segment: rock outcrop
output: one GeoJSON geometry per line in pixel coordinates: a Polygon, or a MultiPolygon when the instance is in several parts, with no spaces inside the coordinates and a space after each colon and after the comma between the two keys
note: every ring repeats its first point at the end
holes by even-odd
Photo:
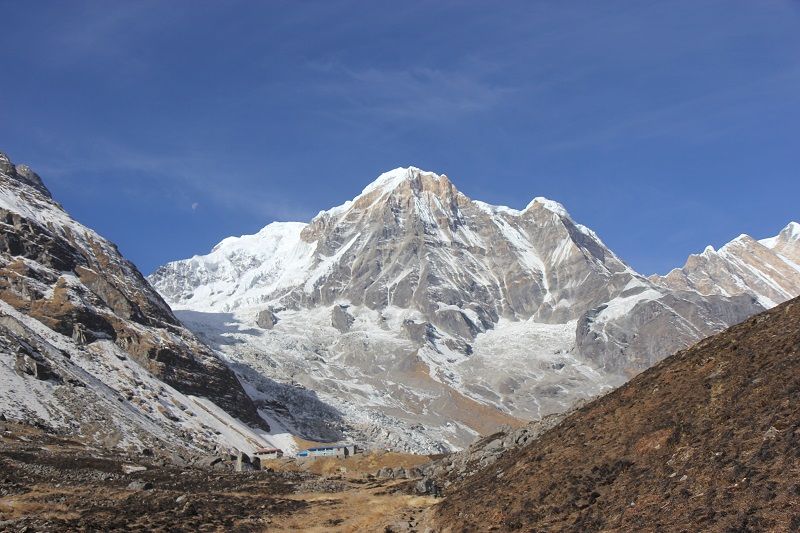
{"type": "Polygon", "coordinates": [[[331,325],[341,333],[347,333],[350,329],[355,320],[353,316],[348,311],[348,305],[339,304],[333,306],[331,314],[331,325]]]}
{"type": "Polygon", "coordinates": [[[762,308],[755,297],[748,294],[739,294],[731,297],[715,295],[700,295],[691,291],[675,291],[654,299],[644,298],[636,303],[626,313],[616,313],[613,307],[601,306],[586,313],[578,322],[576,346],[579,353],[602,368],[614,372],[625,373],[631,376],[648,368],[662,359],[666,349],[677,350],[691,345],[699,339],[720,331],[729,325],[739,323],[753,314],[754,310],[762,308]]]}

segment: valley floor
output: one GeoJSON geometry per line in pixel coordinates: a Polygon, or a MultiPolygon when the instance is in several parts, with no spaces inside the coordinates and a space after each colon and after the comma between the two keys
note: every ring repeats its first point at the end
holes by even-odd
{"type": "Polygon", "coordinates": [[[389,454],[368,460],[342,461],[338,468],[330,461],[312,464],[305,471],[286,467],[242,473],[160,464],[148,457],[124,457],[51,434],[44,430],[9,422],[0,422],[0,530],[19,531],[299,531],[420,531],[420,520],[437,499],[413,495],[413,480],[379,480],[363,471],[377,466],[412,465],[424,459],[389,454]],[[147,469],[126,474],[123,466],[139,466],[147,469]]]}

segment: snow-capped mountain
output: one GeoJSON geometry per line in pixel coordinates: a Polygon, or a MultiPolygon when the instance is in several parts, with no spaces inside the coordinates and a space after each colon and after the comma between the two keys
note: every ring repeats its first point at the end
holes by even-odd
{"type": "Polygon", "coordinates": [[[464,446],[478,434],[518,418],[533,419],[568,408],[575,400],[599,394],[664,357],[763,308],[750,296],[701,295],[694,291],[677,291],[655,284],[626,266],[591,230],[575,222],[560,203],[537,197],[521,211],[466,198],[446,176],[410,167],[384,173],[351,202],[318,214],[310,223],[272,223],[254,235],[224,239],[209,254],[167,264],[148,278],[189,327],[226,354],[250,390],[259,390],[261,378],[303,385],[337,408],[348,425],[370,441],[417,451],[433,451],[464,446]]]}
{"type": "Polygon", "coordinates": [[[280,426],[268,428],[269,409],[260,412],[231,369],[179,322],[162,299],[132,264],[121,256],[115,245],[71,218],[53,198],[41,179],[26,166],[12,164],[6,155],[0,153],[0,412],[8,418],[40,423],[99,445],[133,449],[147,447],[162,453],[196,453],[217,448],[247,450],[277,442],[292,446],[290,436],[280,436],[280,426]]]}
{"type": "Polygon", "coordinates": [[[709,246],[700,254],[690,256],[684,266],[673,270],[665,276],[651,276],[651,280],[660,285],[677,290],[693,290],[704,295],[718,294],[723,295],[749,294],[757,298],[763,307],[769,308],[800,295],[800,224],[791,221],[776,237],[756,240],[744,233],[717,250],[709,246]]]}

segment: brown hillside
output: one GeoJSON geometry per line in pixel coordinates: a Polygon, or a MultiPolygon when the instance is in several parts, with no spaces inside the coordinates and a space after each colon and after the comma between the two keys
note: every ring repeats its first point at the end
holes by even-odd
{"type": "Polygon", "coordinates": [[[614,392],[582,408],[531,445],[498,461],[451,491],[437,509],[436,521],[446,531],[800,531],[800,299],[795,299],[673,355],[614,392]]]}

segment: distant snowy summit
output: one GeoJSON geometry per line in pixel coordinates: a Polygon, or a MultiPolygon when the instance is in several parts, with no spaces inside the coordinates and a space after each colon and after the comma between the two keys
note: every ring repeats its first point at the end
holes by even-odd
{"type": "MultiPolygon", "coordinates": [[[[515,226],[538,221],[545,225],[555,222],[559,240],[550,244],[561,246],[553,260],[557,263],[579,248],[570,233],[577,234],[580,241],[588,240],[608,255],[610,268],[622,271],[627,269],[603,244],[592,231],[573,222],[562,205],[545,198],[536,198],[522,211],[471,200],[458,191],[446,176],[410,167],[394,169],[381,175],[352,200],[320,213],[308,224],[279,222],[268,225],[257,234],[223,239],[210,254],[168,264],[158,269],[150,279],[175,307],[202,310],[228,310],[245,305],[273,304],[294,306],[319,300],[330,302],[344,296],[354,304],[370,298],[370,307],[385,307],[390,303],[405,307],[409,296],[406,286],[418,284],[422,266],[429,266],[425,272],[444,274],[443,269],[474,271],[485,285],[495,285],[497,300],[506,300],[497,316],[531,315],[531,303],[513,295],[500,299],[501,293],[514,290],[496,282],[490,272],[507,259],[517,263],[510,273],[538,278],[539,307],[547,298],[545,274],[547,259],[543,259],[525,231],[520,232],[515,226]],[[380,275],[369,269],[353,273],[348,265],[354,259],[360,259],[359,264],[372,255],[382,258],[380,275]],[[451,249],[425,257],[413,257],[407,253],[412,245],[447,245],[451,249]],[[339,294],[328,288],[346,275],[355,277],[352,289],[339,294]],[[453,260],[467,259],[467,265],[454,265],[453,260]],[[503,246],[493,245],[497,236],[503,246]]],[[[454,282],[444,275],[435,283],[449,285],[454,282]]],[[[457,290],[469,296],[470,286],[458,286],[457,290]]]]}
{"type": "Polygon", "coordinates": [[[800,224],[791,221],[777,236],[759,240],[743,234],[717,250],[709,246],[700,254],[690,256],[684,267],[675,269],[665,276],[652,276],[651,281],[675,290],[692,290],[704,295],[726,295],[749,294],[755,296],[764,308],[771,308],[800,294],[800,224]]]}
{"type": "Polygon", "coordinates": [[[368,438],[399,448],[427,452],[461,447],[508,416],[531,419],[567,409],[576,399],[594,396],[669,354],[764,308],[749,294],[702,294],[693,290],[676,290],[640,275],[618,258],[592,230],[574,221],[562,204],[537,196],[522,210],[472,200],[459,191],[447,176],[408,166],[383,173],[351,201],[321,212],[308,223],[272,223],[254,235],[225,239],[208,254],[163,265],[148,279],[195,331],[205,332],[227,357],[279,383],[297,379],[343,413],[346,421],[368,438]],[[218,324],[220,313],[227,319],[225,328],[218,324]]]}

